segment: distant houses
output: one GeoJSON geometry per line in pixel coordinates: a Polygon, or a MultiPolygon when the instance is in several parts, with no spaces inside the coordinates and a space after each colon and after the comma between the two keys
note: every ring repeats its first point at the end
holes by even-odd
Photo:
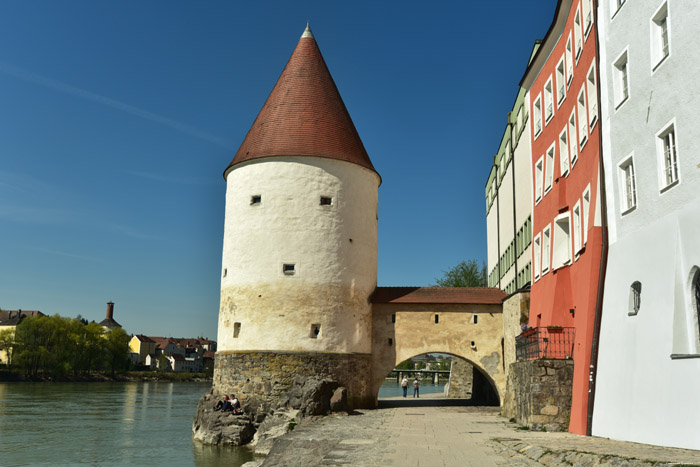
{"type": "MultiPolygon", "coordinates": [[[[9,330],[15,331],[17,325],[26,318],[32,316],[44,316],[44,314],[37,310],[23,310],[0,310],[0,331],[9,330]]],[[[9,364],[9,356],[6,350],[0,348],[0,364],[9,364]]]]}
{"type": "Polygon", "coordinates": [[[152,370],[179,372],[202,372],[209,368],[213,368],[214,355],[216,351],[216,342],[205,338],[181,338],[148,336],[136,333],[129,342],[129,346],[132,363],[136,366],[146,367],[152,370]]]}

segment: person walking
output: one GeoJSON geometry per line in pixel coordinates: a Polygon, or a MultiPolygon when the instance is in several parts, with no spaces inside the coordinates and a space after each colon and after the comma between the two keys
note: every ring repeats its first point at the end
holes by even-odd
{"type": "Polygon", "coordinates": [[[407,396],[408,381],[405,375],[401,382],[401,386],[403,390],[403,397],[406,398],[407,396]]]}
{"type": "Polygon", "coordinates": [[[419,399],[419,389],[420,383],[418,379],[416,377],[413,382],[413,386],[414,390],[413,395],[414,398],[418,397],[419,399]]]}

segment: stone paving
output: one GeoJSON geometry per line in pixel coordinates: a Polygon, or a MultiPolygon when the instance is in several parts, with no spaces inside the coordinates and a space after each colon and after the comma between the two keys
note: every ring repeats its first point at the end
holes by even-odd
{"type": "Polygon", "coordinates": [[[481,466],[602,465],[638,466],[655,465],[700,465],[700,451],[659,447],[563,433],[532,432],[519,430],[518,426],[499,416],[497,407],[444,406],[445,403],[460,403],[443,399],[422,397],[420,401],[412,399],[384,401],[381,409],[361,411],[356,415],[331,415],[297,427],[294,431],[277,440],[262,466],[305,466],[328,465],[381,466],[481,466]]]}

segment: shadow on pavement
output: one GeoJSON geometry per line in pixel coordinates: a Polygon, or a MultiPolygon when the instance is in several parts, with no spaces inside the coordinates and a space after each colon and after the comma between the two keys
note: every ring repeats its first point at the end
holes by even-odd
{"type": "Polygon", "coordinates": [[[417,407],[459,406],[482,406],[485,404],[475,402],[470,399],[459,399],[437,398],[414,398],[400,399],[378,399],[378,409],[386,408],[417,407]]]}

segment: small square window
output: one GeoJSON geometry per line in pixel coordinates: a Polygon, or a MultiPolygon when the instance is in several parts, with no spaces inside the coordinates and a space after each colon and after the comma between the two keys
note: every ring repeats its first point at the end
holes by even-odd
{"type": "Polygon", "coordinates": [[[391,321],[392,323],[396,323],[396,315],[394,312],[391,317],[391,321]]]}
{"type": "Polygon", "coordinates": [[[438,324],[439,322],[439,315],[437,314],[434,315],[434,320],[435,324],[438,324]]]}
{"type": "Polygon", "coordinates": [[[238,339],[240,331],[241,327],[241,323],[239,322],[235,322],[234,324],[234,328],[233,337],[238,339]]]}
{"type": "Polygon", "coordinates": [[[321,196],[320,199],[320,205],[324,206],[328,206],[332,205],[332,197],[325,196],[321,196]]]}
{"type": "Polygon", "coordinates": [[[474,324],[478,324],[478,315],[474,314],[472,317],[472,323],[474,324]]]}
{"type": "Polygon", "coordinates": [[[250,204],[253,205],[257,205],[261,204],[261,195],[252,195],[251,198],[250,204]]]}
{"type": "Polygon", "coordinates": [[[317,323],[311,325],[310,333],[309,337],[313,339],[316,339],[320,337],[321,329],[321,325],[317,323]]]}
{"type": "Polygon", "coordinates": [[[392,338],[388,338],[388,346],[392,346],[393,344],[393,340],[392,338]]]}
{"type": "Polygon", "coordinates": [[[287,275],[294,275],[296,271],[295,268],[295,264],[291,263],[284,263],[282,269],[284,274],[287,275]]]}

